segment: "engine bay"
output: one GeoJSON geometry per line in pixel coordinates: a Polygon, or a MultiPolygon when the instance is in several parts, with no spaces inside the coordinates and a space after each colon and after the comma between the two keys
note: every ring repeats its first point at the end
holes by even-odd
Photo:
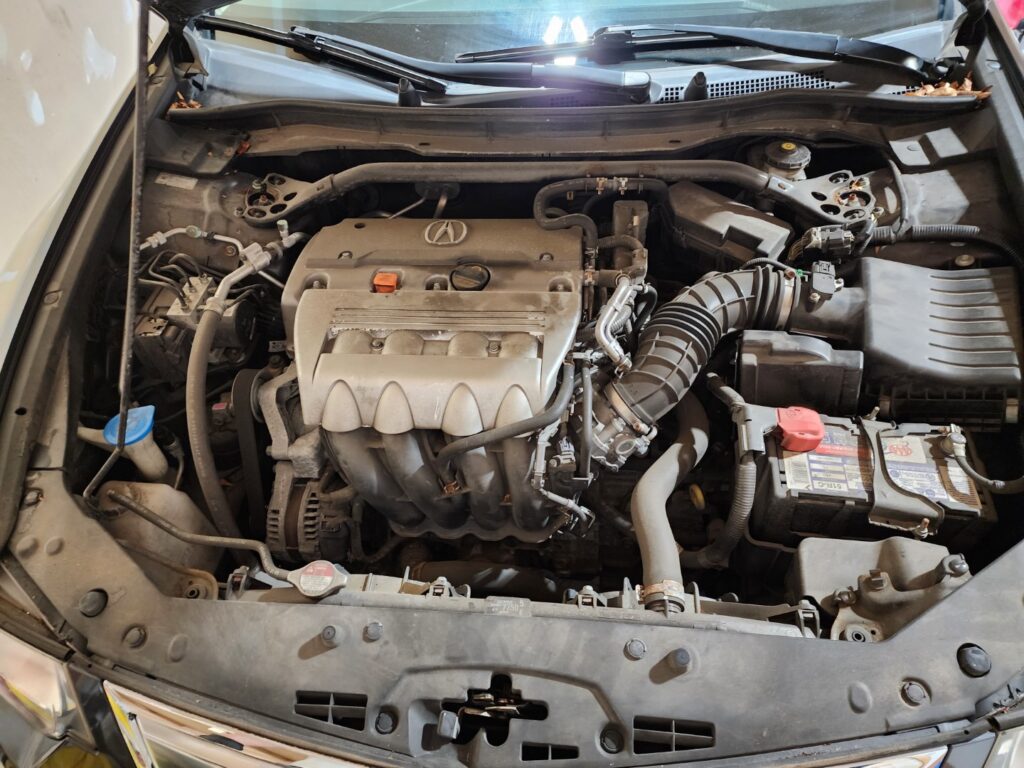
{"type": "Polygon", "coordinates": [[[101,286],[91,321],[73,484],[154,583],[174,596],[243,601],[314,601],[361,592],[529,601],[726,618],[739,630],[867,642],[884,639],[971,578],[971,561],[984,562],[1000,523],[1000,499],[1017,488],[997,480],[1015,467],[1021,371],[1020,257],[1005,237],[1011,221],[998,202],[985,210],[991,227],[936,224],[920,208],[949,186],[943,173],[907,174],[876,149],[764,136],[693,158],[658,161],[365,161],[336,172],[316,156],[249,159],[240,152],[216,174],[194,175],[152,167],[145,178],[140,310],[131,333],[138,378],[124,455],[103,478],[119,427],[107,343],[116,333],[117,279],[101,286]]]}

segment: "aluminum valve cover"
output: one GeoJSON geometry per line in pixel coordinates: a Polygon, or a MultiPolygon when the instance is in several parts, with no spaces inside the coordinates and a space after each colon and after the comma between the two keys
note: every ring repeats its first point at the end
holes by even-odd
{"type": "Polygon", "coordinates": [[[306,245],[290,275],[281,301],[295,360],[304,422],[337,432],[369,427],[388,435],[415,429],[440,429],[451,435],[466,435],[525,418],[542,410],[555,391],[562,361],[569,350],[581,316],[582,246],[579,230],[544,231],[531,220],[350,219],[322,230],[306,245]],[[383,293],[396,281],[397,290],[383,293]]]}

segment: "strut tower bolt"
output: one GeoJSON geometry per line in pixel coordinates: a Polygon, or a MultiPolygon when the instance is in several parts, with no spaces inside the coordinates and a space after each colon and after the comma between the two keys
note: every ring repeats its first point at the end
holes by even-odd
{"type": "Polygon", "coordinates": [[[841,606],[848,606],[853,604],[856,600],[856,594],[850,589],[842,589],[836,591],[833,597],[836,603],[841,606]]]}
{"type": "Polygon", "coordinates": [[[965,559],[961,556],[949,559],[948,566],[950,573],[956,576],[963,576],[969,572],[969,566],[965,559]]]}
{"type": "Polygon", "coordinates": [[[643,658],[647,651],[645,643],[638,638],[632,638],[625,644],[624,651],[627,657],[634,660],[638,660],[643,658]]]}

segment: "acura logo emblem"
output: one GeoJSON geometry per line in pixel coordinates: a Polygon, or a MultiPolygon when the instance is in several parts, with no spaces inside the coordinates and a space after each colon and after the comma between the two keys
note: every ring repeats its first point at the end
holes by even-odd
{"type": "Polygon", "coordinates": [[[436,220],[429,223],[424,231],[424,238],[428,244],[439,246],[452,246],[462,243],[468,235],[468,228],[465,222],[457,220],[436,220]]]}

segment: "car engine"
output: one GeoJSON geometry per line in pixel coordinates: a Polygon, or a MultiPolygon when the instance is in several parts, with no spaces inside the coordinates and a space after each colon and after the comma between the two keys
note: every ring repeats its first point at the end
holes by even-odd
{"type": "MultiPolygon", "coordinates": [[[[1016,486],[989,478],[987,465],[1006,466],[1008,429],[1017,423],[1021,385],[1020,257],[1002,236],[996,205],[992,229],[930,221],[920,205],[943,180],[924,172],[911,177],[877,151],[768,136],[701,156],[652,161],[369,160],[337,169],[281,157],[234,164],[208,176],[151,168],[145,185],[143,301],[132,336],[141,376],[130,428],[140,435],[102,487],[85,487],[121,539],[150,541],[139,556],[155,583],[181,584],[157,553],[191,535],[260,553],[260,564],[211,560],[210,547],[182,551],[185,568],[222,575],[184,582],[232,600],[308,600],[367,592],[519,599],[673,615],[708,615],[749,628],[864,642],[883,639],[971,576],[965,553],[977,552],[1000,522],[999,497],[1016,486]]],[[[78,438],[93,467],[111,447],[111,388],[85,392],[78,438]]]]}

